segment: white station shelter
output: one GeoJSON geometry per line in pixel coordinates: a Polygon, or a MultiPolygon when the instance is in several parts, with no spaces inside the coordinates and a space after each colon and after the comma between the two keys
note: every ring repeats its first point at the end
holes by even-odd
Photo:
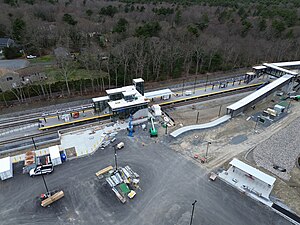
{"type": "Polygon", "coordinates": [[[171,97],[174,93],[169,89],[161,89],[163,90],[159,90],[145,93],[144,96],[148,99],[153,101],[158,98],[165,100],[170,99],[171,97]]]}
{"type": "Polygon", "coordinates": [[[225,180],[235,186],[239,189],[243,191],[247,192],[253,195],[264,199],[269,201],[269,196],[273,188],[276,178],[273,177],[235,158],[229,163],[231,165],[229,169],[219,174],[219,177],[225,180]]]}

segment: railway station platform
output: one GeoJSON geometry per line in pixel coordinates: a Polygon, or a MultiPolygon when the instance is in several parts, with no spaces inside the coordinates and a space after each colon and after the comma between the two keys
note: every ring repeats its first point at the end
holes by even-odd
{"type": "MultiPolygon", "coordinates": [[[[174,92],[169,99],[165,100],[161,99],[150,102],[149,105],[158,104],[163,107],[166,106],[171,106],[176,104],[182,102],[204,98],[215,95],[218,95],[235,91],[244,90],[250,88],[256,87],[262,84],[262,82],[252,84],[248,84],[243,82],[228,82],[217,85],[215,84],[208,84],[207,86],[195,88],[191,87],[185,89],[181,91],[174,92]]],[[[91,109],[79,110],[76,116],[74,116],[74,111],[67,114],[58,114],[53,116],[49,116],[40,118],[39,130],[43,131],[44,130],[72,125],[73,124],[79,124],[94,120],[102,120],[111,118],[112,114],[108,113],[100,113],[102,114],[95,113],[93,108],[89,108],[91,109]]]]}
{"type": "Polygon", "coordinates": [[[111,114],[96,114],[94,113],[94,109],[86,109],[88,110],[83,110],[79,111],[76,113],[71,113],[62,115],[52,116],[41,118],[39,119],[40,123],[39,131],[40,130],[45,130],[58,127],[75,124],[79,124],[87,121],[101,119],[110,118],[111,114]]]}

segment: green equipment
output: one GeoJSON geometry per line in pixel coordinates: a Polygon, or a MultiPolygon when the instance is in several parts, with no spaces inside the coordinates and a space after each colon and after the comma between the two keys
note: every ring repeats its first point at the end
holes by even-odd
{"type": "Polygon", "coordinates": [[[153,119],[151,116],[151,128],[149,129],[150,135],[150,137],[157,137],[158,136],[157,131],[154,125],[153,119]]]}
{"type": "Polygon", "coordinates": [[[295,100],[298,101],[300,100],[300,95],[295,95],[297,96],[290,96],[290,98],[295,100]]]}

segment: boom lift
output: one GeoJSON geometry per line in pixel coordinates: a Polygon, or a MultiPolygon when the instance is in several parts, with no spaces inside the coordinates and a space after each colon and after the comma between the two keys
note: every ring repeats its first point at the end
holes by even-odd
{"type": "Polygon", "coordinates": [[[149,131],[150,133],[150,137],[157,137],[158,136],[156,128],[155,128],[153,119],[151,116],[151,127],[149,131]]]}

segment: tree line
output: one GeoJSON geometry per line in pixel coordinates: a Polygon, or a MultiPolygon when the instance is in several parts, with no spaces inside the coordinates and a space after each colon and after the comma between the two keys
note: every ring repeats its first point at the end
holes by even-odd
{"type": "MultiPolygon", "coordinates": [[[[132,78],[141,77],[148,81],[158,81],[181,77],[196,76],[200,77],[209,72],[229,70],[242,67],[248,67],[265,62],[298,60],[300,51],[298,28],[299,24],[299,1],[295,0],[257,0],[224,0],[158,1],[128,0],[116,1],[93,1],[85,0],[81,1],[37,0],[4,0],[0,5],[4,13],[0,17],[0,37],[8,36],[13,38],[27,53],[40,55],[52,53],[53,49],[59,46],[65,47],[71,52],[75,52],[80,55],[75,62],[71,62],[73,69],[83,68],[89,71],[105,71],[107,75],[91,79],[91,89],[98,78],[105,87],[121,86],[131,83],[132,78]]],[[[68,93],[78,89],[68,87],[69,82],[73,82],[68,71],[62,72],[62,80],[68,93]]],[[[58,68],[63,70],[64,66],[58,68]]]]}

